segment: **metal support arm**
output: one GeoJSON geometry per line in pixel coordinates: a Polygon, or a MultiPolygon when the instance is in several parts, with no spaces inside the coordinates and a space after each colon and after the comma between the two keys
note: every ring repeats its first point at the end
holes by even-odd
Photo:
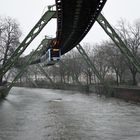
{"type": "Polygon", "coordinates": [[[38,65],[37,63],[37,65],[39,69],[46,77],[50,82],[52,85],[56,85],[55,84],[53,81],[46,72],[39,63],[38,65]]]}
{"type": "Polygon", "coordinates": [[[116,45],[125,56],[130,63],[132,63],[139,73],[140,71],[140,63],[136,57],[125,44],[113,28],[101,13],[100,14],[97,19],[97,21],[99,24],[109,36],[114,42],[116,45]]]}
{"type": "Polygon", "coordinates": [[[92,71],[97,77],[103,85],[104,87],[104,89],[107,95],[109,95],[111,92],[111,88],[108,83],[104,81],[104,80],[96,68],[97,67],[93,64],[88,56],[85,51],[79,43],[76,47],[81,55],[82,55],[83,59],[85,60],[87,64],[91,69],[92,71]]]}
{"type": "Polygon", "coordinates": [[[38,51],[42,46],[42,44],[40,44],[37,48],[32,54],[33,55],[30,55],[28,59],[24,64],[22,67],[20,72],[16,75],[14,79],[8,87],[10,89],[11,89],[15,82],[21,77],[25,70],[26,68],[27,70],[27,68],[32,61],[34,57],[37,57],[35,56],[39,55],[38,51]]]}
{"type": "Polygon", "coordinates": [[[12,55],[7,61],[5,65],[1,68],[0,76],[2,76],[17,62],[19,57],[20,57],[20,56],[28,46],[41,31],[45,26],[51,19],[56,17],[56,11],[47,11],[41,18],[37,23],[32,29],[26,37],[15,51],[12,55]]]}
{"type": "Polygon", "coordinates": [[[93,64],[88,56],[85,51],[79,43],[76,47],[79,52],[82,56],[88,65],[92,70],[100,81],[103,83],[104,83],[104,80],[96,68],[94,64],[93,64]]]}

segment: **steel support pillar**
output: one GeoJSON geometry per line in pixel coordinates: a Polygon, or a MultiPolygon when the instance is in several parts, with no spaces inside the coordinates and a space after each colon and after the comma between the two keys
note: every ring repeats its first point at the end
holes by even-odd
{"type": "Polygon", "coordinates": [[[37,64],[37,65],[39,69],[42,73],[43,74],[45,75],[48,80],[49,80],[52,85],[56,85],[55,84],[48,74],[47,73],[42,67],[40,64],[37,64]]]}
{"type": "Polygon", "coordinates": [[[108,35],[114,42],[116,45],[125,56],[130,63],[132,63],[139,73],[140,71],[140,63],[136,57],[125,44],[113,28],[101,13],[100,14],[97,19],[97,21],[99,24],[104,30],[108,35]]]}
{"type": "Polygon", "coordinates": [[[7,61],[5,65],[0,69],[1,70],[0,75],[1,76],[2,76],[17,62],[19,57],[20,57],[20,56],[28,46],[41,31],[45,26],[52,18],[56,18],[56,11],[50,11],[50,10],[46,12],[45,13],[37,23],[32,29],[22,42],[12,55],[7,61]]]}
{"type": "MultiPolygon", "coordinates": [[[[38,87],[37,83],[27,76],[26,77],[30,83],[31,82],[36,88],[38,87]]],[[[29,70],[31,70],[30,68],[29,70]]]]}
{"type": "Polygon", "coordinates": [[[15,77],[11,83],[8,87],[10,89],[11,89],[16,81],[21,77],[24,72],[25,68],[26,70],[27,68],[34,58],[35,56],[36,58],[39,54],[39,51],[42,46],[42,42],[36,49],[29,57],[28,59],[21,68],[21,70],[15,77]]]}
{"type": "Polygon", "coordinates": [[[104,87],[104,89],[107,94],[107,95],[111,94],[111,88],[108,83],[104,81],[104,80],[96,68],[96,67],[92,62],[88,56],[85,51],[79,43],[76,47],[79,52],[80,53],[87,64],[91,69],[92,71],[97,77],[100,81],[101,83],[104,87]]]}

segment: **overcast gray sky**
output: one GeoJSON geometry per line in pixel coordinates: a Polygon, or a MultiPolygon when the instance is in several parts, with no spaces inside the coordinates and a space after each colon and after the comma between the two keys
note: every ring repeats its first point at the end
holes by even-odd
{"type": "MultiPolygon", "coordinates": [[[[55,0],[0,0],[0,16],[8,16],[14,18],[19,22],[21,30],[22,30],[23,34],[22,39],[25,37],[30,30],[40,18],[47,8],[47,6],[55,3],[55,0]]],[[[109,22],[110,23],[114,26],[115,26],[120,19],[121,18],[125,19],[129,22],[132,23],[137,20],[140,19],[140,0],[107,0],[107,2],[102,12],[109,22]]],[[[108,39],[107,35],[104,32],[99,26],[96,22],[94,25],[82,42],[82,43],[86,42],[93,43],[99,43],[103,40],[108,39]]],[[[37,46],[44,37],[44,35],[52,36],[55,37],[56,29],[56,20],[52,20],[43,30],[36,38],[26,51],[27,54],[30,50],[31,50],[37,47],[37,46]]]]}

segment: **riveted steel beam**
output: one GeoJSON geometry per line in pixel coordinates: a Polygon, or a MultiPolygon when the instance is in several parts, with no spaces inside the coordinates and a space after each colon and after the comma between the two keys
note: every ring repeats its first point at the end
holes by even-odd
{"type": "Polygon", "coordinates": [[[25,70],[26,68],[27,70],[27,68],[34,58],[35,57],[36,57],[40,54],[38,52],[41,47],[42,47],[42,42],[36,49],[29,57],[27,61],[23,64],[20,71],[15,77],[8,87],[10,89],[11,89],[16,81],[21,77],[25,70]]]}
{"type": "Polygon", "coordinates": [[[56,11],[49,11],[45,12],[45,13],[37,23],[32,29],[22,42],[12,55],[7,61],[3,67],[1,69],[0,76],[2,76],[18,61],[18,59],[20,56],[25,50],[28,46],[41,31],[45,26],[51,19],[56,17],[56,11]]]}
{"type": "Polygon", "coordinates": [[[97,19],[97,21],[101,27],[102,27],[109,37],[113,40],[116,45],[125,56],[130,63],[133,64],[133,65],[137,70],[140,74],[140,62],[136,57],[125,44],[113,28],[102,14],[100,12],[100,14],[97,19]]]}
{"type": "Polygon", "coordinates": [[[52,85],[56,85],[55,84],[48,74],[47,73],[40,64],[37,64],[37,65],[39,69],[42,73],[42,75],[43,73],[48,80],[49,80],[52,85]]]}
{"type": "Polygon", "coordinates": [[[105,95],[110,95],[112,91],[111,87],[109,85],[102,77],[98,71],[96,67],[92,62],[88,56],[85,51],[79,43],[76,47],[79,52],[80,53],[87,64],[91,69],[92,71],[97,77],[100,81],[103,86],[104,90],[104,92],[107,94],[105,95]]]}
{"type": "Polygon", "coordinates": [[[83,58],[91,69],[92,69],[93,73],[95,73],[95,74],[99,80],[100,80],[103,84],[104,80],[96,68],[94,64],[93,64],[88,56],[85,51],[79,43],[76,47],[79,52],[82,56],[83,58]]]}
{"type": "MultiPolygon", "coordinates": [[[[31,85],[34,85],[37,89],[38,86],[36,82],[32,79],[26,75],[27,80],[31,83],[33,84],[31,85]]],[[[31,68],[28,69],[31,71],[31,68]]]]}

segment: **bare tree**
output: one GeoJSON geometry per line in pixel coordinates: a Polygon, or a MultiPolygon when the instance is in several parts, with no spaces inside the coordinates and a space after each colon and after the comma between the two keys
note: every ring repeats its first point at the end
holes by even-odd
{"type": "MultiPolygon", "coordinates": [[[[8,17],[9,18],[1,18],[0,21],[0,63],[1,67],[3,67],[7,61],[8,59],[12,54],[15,50],[19,44],[19,39],[21,35],[21,32],[19,28],[19,25],[16,20],[13,19],[8,17]]],[[[1,77],[0,78],[0,85],[2,85],[3,76],[1,77]]]]}
{"type": "Polygon", "coordinates": [[[65,82],[71,83],[73,81],[74,84],[76,82],[80,79],[78,79],[80,75],[80,71],[81,67],[79,63],[78,64],[79,59],[78,61],[79,54],[77,52],[73,51],[70,52],[64,56],[63,57],[60,63],[59,62],[58,70],[59,74],[58,74],[60,78],[60,82],[63,83],[67,83],[65,82]]]}
{"type": "MultiPolygon", "coordinates": [[[[134,23],[134,25],[127,24],[124,20],[121,20],[119,23],[117,30],[119,33],[121,37],[127,46],[131,51],[137,58],[138,59],[139,59],[140,49],[140,22],[138,22],[138,21],[134,23]]],[[[136,75],[137,77],[138,72],[136,68],[131,64],[127,61],[127,64],[132,76],[132,84],[135,85],[137,84],[136,75]]]]}
{"type": "Polygon", "coordinates": [[[104,43],[102,44],[97,46],[95,50],[93,51],[95,51],[94,60],[93,60],[95,65],[103,79],[105,79],[106,76],[109,71],[110,67],[109,62],[108,64],[108,59],[107,48],[105,44],[104,43]]]}
{"type": "Polygon", "coordinates": [[[108,59],[109,57],[108,61],[112,70],[115,72],[116,78],[116,84],[118,85],[123,83],[124,81],[123,77],[124,77],[125,72],[127,68],[125,58],[124,56],[116,46],[114,43],[110,42],[109,41],[107,45],[107,49],[108,59]]]}
{"type": "MultiPolygon", "coordinates": [[[[93,72],[87,63],[87,62],[84,61],[82,57],[81,59],[82,63],[81,62],[82,72],[84,75],[86,82],[87,85],[92,83],[94,73],[93,72]]],[[[86,43],[82,45],[84,46],[83,47],[86,53],[92,62],[94,59],[94,52],[95,54],[94,50],[95,48],[93,47],[95,46],[88,43],[86,43]]]]}

